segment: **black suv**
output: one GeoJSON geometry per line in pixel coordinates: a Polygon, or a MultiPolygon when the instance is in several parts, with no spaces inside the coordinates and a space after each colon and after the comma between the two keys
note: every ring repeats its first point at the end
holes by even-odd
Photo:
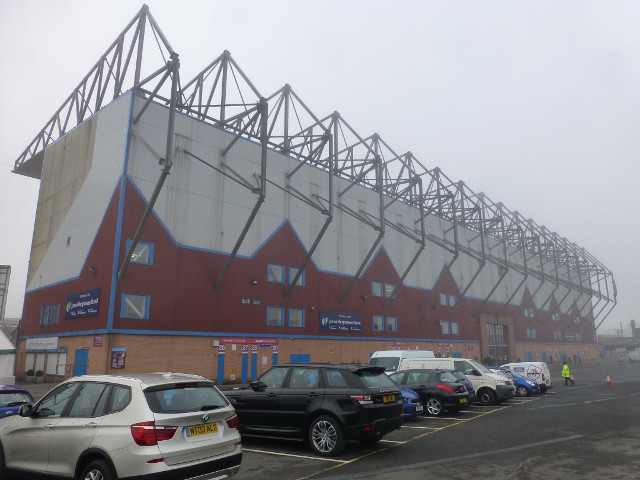
{"type": "Polygon", "coordinates": [[[275,436],[307,439],[315,452],[324,456],[338,455],[345,447],[346,441],[351,439],[374,443],[388,433],[402,426],[403,399],[399,388],[384,372],[384,368],[367,365],[310,363],[306,364],[285,364],[272,367],[247,387],[223,392],[230,400],[238,415],[241,435],[275,436]]]}

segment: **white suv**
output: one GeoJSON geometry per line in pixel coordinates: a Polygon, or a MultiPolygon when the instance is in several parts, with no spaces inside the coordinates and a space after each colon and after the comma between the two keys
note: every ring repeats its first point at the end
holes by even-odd
{"type": "Polygon", "coordinates": [[[22,405],[18,415],[0,421],[0,478],[5,478],[4,471],[43,473],[76,480],[114,480],[135,477],[176,480],[225,478],[236,474],[241,464],[242,448],[235,410],[211,381],[199,376],[169,373],[130,375],[91,375],[72,378],[58,385],[34,405],[22,405]]]}

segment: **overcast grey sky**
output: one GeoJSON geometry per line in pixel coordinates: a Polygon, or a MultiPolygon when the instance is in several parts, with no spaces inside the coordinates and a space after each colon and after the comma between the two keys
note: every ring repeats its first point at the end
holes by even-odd
{"type": "MultiPolygon", "coordinates": [[[[613,272],[618,289],[618,304],[598,333],[628,325],[640,312],[640,256],[638,246],[640,223],[634,209],[640,206],[640,194],[636,185],[640,167],[640,1],[428,1],[326,0],[318,3],[299,0],[203,1],[147,0],[151,12],[181,59],[181,78],[188,81],[227,48],[261,93],[267,97],[287,82],[319,117],[336,110],[363,136],[376,132],[399,154],[410,150],[427,168],[440,167],[452,180],[463,180],[472,190],[479,192],[583,247],[613,272]]],[[[143,4],[127,0],[94,1],[90,0],[1,0],[0,5],[0,93],[0,263],[13,266],[6,317],[21,316],[39,181],[10,173],[17,158],[143,4]]]]}

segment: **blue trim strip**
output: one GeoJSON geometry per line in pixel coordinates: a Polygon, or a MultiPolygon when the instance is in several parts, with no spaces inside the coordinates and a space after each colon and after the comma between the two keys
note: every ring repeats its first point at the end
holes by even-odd
{"type": "MultiPolygon", "coordinates": [[[[244,338],[251,337],[285,339],[312,339],[335,340],[363,340],[386,341],[406,341],[441,342],[446,341],[449,343],[474,343],[479,344],[480,340],[474,340],[470,339],[466,340],[435,338],[380,337],[361,337],[347,336],[343,337],[320,335],[299,335],[252,333],[222,332],[169,331],[138,330],[128,329],[118,329],[108,330],[99,330],[72,332],[55,334],[59,337],[70,337],[111,333],[115,334],[136,335],[190,336],[205,337],[224,337],[228,338],[233,337],[244,338]]],[[[53,335],[50,334],[46,335],[41,335],[21,336],[19,340],[25,340],[31,338],[51,337],[53,335]]],[[[580,345],[576,343],[566,345],[580,345]]],[[[537,344],[542,345],[539,341],[537,344]]],[[[548,343],[554,345],[556,343],[548,343]]]]}

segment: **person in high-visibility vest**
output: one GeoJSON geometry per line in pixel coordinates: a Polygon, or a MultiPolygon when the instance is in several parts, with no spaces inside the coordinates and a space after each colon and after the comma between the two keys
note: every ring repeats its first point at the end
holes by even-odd
{"type": "Polygon", "coordinates": [[[565,381],[565,386],[567,386],[571,381],[571,385],[575,384],[571,378],[570,370],[568,365],[565,360],[563,367],[562,373],[562,377],[564,377],[565,381]]]}

